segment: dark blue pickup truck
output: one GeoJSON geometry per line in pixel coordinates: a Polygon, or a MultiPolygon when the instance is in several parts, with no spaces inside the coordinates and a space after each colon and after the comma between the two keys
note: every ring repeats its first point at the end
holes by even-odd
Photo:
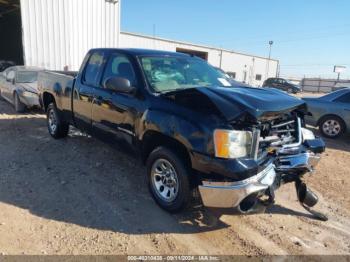
{"type": "Polygon", "coordinates": [[[70,72],[42,72],[39,76],[40,101],[47,114],[47,122],[50,135],[57,139],[67,136],[70,124],[110,144],[125,143],[143,160],[146,166],[150,192],[158,204],[167,211],[174,212],[181,210],[190,202],[193,190],[198,189],[203,203],[207,207],[235,209],[242,213],[254,212],[274,202],[274,192],[282,183],[296,182],[299,200],[310,207],[317,203],[317,198],[305,185],[302,179],[303,175],[313,170],[324,150],[324,142],[315,137],[312,132],[304,128],[304,115],[307,111],[303,101],[275,89],[262,89],[243,86],[233,86],[226,77],[202,59],[186,54],[159,51],[132,49],[94,49],[89,51],[78,73],[70,72]]]}

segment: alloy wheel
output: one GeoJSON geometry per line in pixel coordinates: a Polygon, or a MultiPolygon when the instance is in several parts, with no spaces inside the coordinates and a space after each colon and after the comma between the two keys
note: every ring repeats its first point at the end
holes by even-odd
{"type": "Polygon", "coordinates": [[[167,202],[171,202],[175,200],[178,194],[179,189],[178,176],[174,167],[168,160],[164,159],[159,159],[154,162],[152,167],[151,176],[151,180],[152,186],[158,197],[167,202]]]}
{"type": "Polygon", "coordinates": [[[50,127],[50,131],[53,135],[56,132],[57,128],[57,121],[55,113],[53,110],[50,110],[48,119],[49,129],[50,127]]]}
{"type": "Polygon", "coordinates": [[[329,136],[333,137],[338,135],[341,131],[341,127],[340,123],[336,120],[332,119],[329,119],[323,123],[322,128],[323,132],[329,136]]]}

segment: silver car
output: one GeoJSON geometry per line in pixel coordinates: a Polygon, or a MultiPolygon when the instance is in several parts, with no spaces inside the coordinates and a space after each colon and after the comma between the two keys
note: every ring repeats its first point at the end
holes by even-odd
{"type": "Polygon", "coordinates": [[[23,112],[27,108],[40,107],[37,84],[38,72],[43,71],[43,69],[38,68],[34,67],[20,66],[14,66],[6,69],[4,72],[0,73],[0,94],[4,99],[13,104],[17,112],[23,112]]]}
{"type": "Polygon", "coordinates": [[[350,88],[344,88],[321,97],[315,98],[302,98],[307,104],[310,115],[305,118],[306,122],[311,125],[319,127],[321,133],[326,137],[332,138],[336,138],[340,136],[344,133],[350,131],[350,88]]]}

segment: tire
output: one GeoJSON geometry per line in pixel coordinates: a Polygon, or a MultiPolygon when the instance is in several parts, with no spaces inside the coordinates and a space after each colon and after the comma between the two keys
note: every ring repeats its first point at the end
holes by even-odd
{"type": "Polygon", "coordinates": [[[292,92],[293,94],[293,89],[292,88],[288,88],[287,91],[287,92],[291,94],[292,92]]]}
{"type": "Polygon", "coordinates": [[[63,122],[59,117],[59,115],[55,104],[53,103],[52,103],[48,106],[47,111],[47,122],[48,130],[50,134],[53,138],[58,139],[63,138],[67,136],[69,131],[69,124],[63,122]]]}
{"type": "Polygon", "coordinates": [[[14,103],[15,111],[18,113],[22,113],[24,112],[26,108],[24,104],[21,102],[19,97],[17,93],[15,91],[14,96],[14,103]]]}
{"type": "Polygon", "coordinates": [[[345,132],[346,126],[344,122],[340,117],[336,116],[325,116],[320,120],[319,125],[320,132],[321,132],[323,136],[330,138],[337,138],[341,136],[345,132]]]}
{"type": "Polygon", "coordinates": [[[170,150],[164,147],[157,147],[149,156],[146,164],[147,168],[147,174],[149,190],[152,196],[159,206],[170,213],[175,213],[184,210],[188,205],[191,199],[191,192],[189,178],[190,170],[179,156],[170,150]]]}

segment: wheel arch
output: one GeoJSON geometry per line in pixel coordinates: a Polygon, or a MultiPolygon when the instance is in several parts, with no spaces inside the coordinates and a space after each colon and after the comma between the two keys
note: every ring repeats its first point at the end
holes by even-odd
{"type": "Polygon", "coordinates": [[[158,147],[163,146],[171,150],[184,160],[186,165],[191,168],[191,159],[189,150],[187,149],[185,145],[176,139],[167,135],[161,133],[157,131],[156,131],[151,130],[146,132],[143,136],[141,144],[141,150],[142,160],[144,163],[146,162],[148,157],[153,150],[158,147]]]}
{"type": "Polygon", "coordinates": [[[52,94],[48,92],[44,92],[43,95],[43,103],[44,111],[46,112],[49,105],[49,104],[54,103],[56,103],[55,98],[52,94]]]}

